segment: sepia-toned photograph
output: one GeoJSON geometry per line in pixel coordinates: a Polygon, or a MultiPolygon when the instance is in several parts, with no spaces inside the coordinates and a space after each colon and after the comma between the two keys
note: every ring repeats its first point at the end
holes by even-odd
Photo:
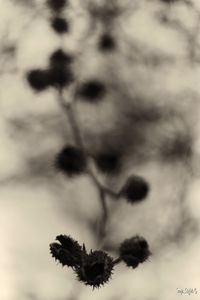
{"type": "Polygon", "coordinates": [[[183,299],[200,300],[200,0],[0,0],[0,233],[1,237],[0,256],[0,300],[178,300],[183,299]]]}

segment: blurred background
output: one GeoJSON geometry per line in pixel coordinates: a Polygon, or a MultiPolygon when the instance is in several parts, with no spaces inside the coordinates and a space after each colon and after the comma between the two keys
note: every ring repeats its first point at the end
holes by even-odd
{"type": "MultiPolygon", "coordinates": [[[[200,149],[199,94],[200,69],[199,65],[200,41],[199,37],[200,5],[198,0],[163,1],[159,0],[117,0],[113,1],[91,0],[84,1],[76,0],[68,1],[61,16],[68,22],[69,30],[66,34],[59,34],[53,25],[54,13],[45,0],[0,0],[0,189],[0,228],[1,236],[0,259],[0,300],[87,300],[91,299],[118,300],[174,300],[180,297],[179,290],[196,289],[197,293],[192,293],[188,299],[198,299],[200,295],[200,239],[199,234],[200,216],[199,153],[200,149]],[[100,80],[105,84],[107,91],[104,100],[96,103],[81,100],[74,103],[75,113],[87,151],[94,158],[102,154],[120,158],[120,170],[113,172],[105,172],[94,163],[92,167],[98,180],[114,192],[118,192],[131,175],[141,176],[149,185],[149,193],[143,201],[131,204],[122,197],[117,201],[108,196],[107,201],[109,217],[103,248],[117,258],[119,244],[125,239],[140,234],[148,241],[152,254],[149,260],[133,271],[122,264],[117,266],[110,282],[100,289],[94,290],[77,281],[72,271],[56,264],[49,254],[49,245],[58,234],[69,234],[81,243],[85,243],[88,250],[98,248],[97,224],[102,214],[98,191],[89,177],[84,175],[70,179],[56,169],[55,160],[56,156],[66,144],[73,144],[73,135],[69,121],[59,104],[57,91],[51,87],[40,93],[33,90],[27,80],[27,73],[34,69],[47,69],[52,52],[61,48],[74,58],[73,69],[75,82],[81,83],[91,79],[100,80]],[[106,34],[113,39],[102,43],[102,38],[106,34]]],[[[66,103],[73,102],[74,83],[63,92],[66,103]]]]}

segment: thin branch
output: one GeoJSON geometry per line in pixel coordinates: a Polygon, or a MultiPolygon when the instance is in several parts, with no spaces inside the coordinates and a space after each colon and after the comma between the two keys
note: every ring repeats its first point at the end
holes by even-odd
{"type": "Polygon", "coordinates": [[[75,142],[75,144],[79,146],[84,153],[85,153],[85,149],[83,143],[79,128],[78,128],[72,108],[72,105],[69,103],[65,103],[63,96],[62,91],[59,91],[59,95],[58,100],[60,105],[65,111],[69,121],[72,131],[75,142]]]}
{"type": "MultiPolygon", "coordinates": [[[[100,222],[98,233],[98,237],[99,243],[103,240],[106,234],[106,230],[108,218],[108,211],[106,203],[106,194],[108,194],[114,197],[118,197],[114,193],[105,187],[101,185],[89,166],[88,165],[86,172],[89,177],[90,177],[97,188],[99,193],[99,197],[102,208],[102,216],[100,222]]],[[[64,110],[65,111],[69,121],[72,131],[74,139],[76,144],[83,152],[86,157],[88,157],[88,155],[85,149],[83,141],[80,130],[77,123],[73,109],[73,107],[71,103],[66,103],[64,100],[62,91],[59,91],[59,94],[58,101],[60,105],[64,110]]]]}
{"type": "Polygon", "coordinates": [[[113,261],[114,266],[115,265],[119,264],[119,263],[123,260],[119,257],[113,261]]]}

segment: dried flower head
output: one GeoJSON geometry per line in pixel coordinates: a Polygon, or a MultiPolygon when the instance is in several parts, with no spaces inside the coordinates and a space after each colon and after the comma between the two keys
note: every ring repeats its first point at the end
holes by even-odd
{"type": "Polygon", "coordinates": [[[142,177],[138,176],[132,175],[127,181],[126,183],[120,192],[120,196],[122,196],[126,198],[129,203],[132,203],[144,200],[147,195],[149,191],[149,186],[148,184],[142,177]]]}
{"type": "Polygon", "coordinates": [[[100,50],[104,52],[108,52],[114,50],[116,48],[116,44],[114,38],[112,37],[113,36],[107,33],[105,33],[100,37],[99,41],[98,46],[100,50]]]}
{"type": "Polygon", "coordinates": [[[70,55],[66,53],[61,49],[56,49],[58,50],[54,51],[50,57],[50,63],[51,67],[64,66],[65,66],[72,63],[73,59],[74,58],[70,55]]]}
{"type": "Polygon", "coordinates": [[[87,163],[86,158],[82,150],[73,146],[67,146],[57,155],[56,160],[56,167],[67,175],[69,176],[73,176],[78,175],[84,172],[86,168],[87,163]]]}
{"type": "Polygon", "coordinates": [[[105,153],[101,153],[95,156],[95,161],[97,166],[100,171],[105,172],[110,174],[113,173],[117,172],[120,168],[120,154],[116,152],[103,152],[105,153]]]}
{"type": "Polygon", "coordinates": [[[55,63],[53,67],[52,65],[51,68],[49,70],[51,78],[51,85],[57,88],[61,89],[65,87],[66,87],[73,82],[74,78],[71,68],[68,65],[67,67],[64,65],[55,65],[55,63]]]}
{"type": "Polygon", "coordinates": [[[47,0],[47,4],[52,10],[56,12],[60,12],[65,6],[67,3],[67,1],[65,0],[47,0]]]}
{"type": "Polygon", "coordinates": [[[113,268],[114,267],[113,260],[108,254],[102,251],[91,251],[90,254],[86,254],[83,256],[82,263],[79,267],[76,268],[76,272],[79,280],[83,282],[87,285],[93,286],[93,288],[98,288],[108,282],[112,274],[113,268]]]}
{"type": "Polygon", "coordinates": [[[35,70],[31,70],[31,71],[27,73],[27,80],[31,87],[35,90],[39,92],[43,91],[44,90],[48,87],[50,86],[51,82],[51,78],[50,74],[48,70],[44,70],[36,69],[35,70]]]}
{"type": "Polygon", "coordinates": [[[81,85],[77,93],[80,98],[85,100],[86,101],[92,102],[95,103],[102,99],[105,95],[106,93],[106,89],[104,84],[100,81],[93,79],[91,80],[86,82],[81,85]]]}
{"type": "Polygon", "coordinates": [[[147,242],[144,238],[139,236],[136,236],[129,239],[126,239],[120,246],[119,253],[120,251],[120,258],[125,262],[128,267],[136,268],[139,264],[140,263],[142,263],[148,259],[148,258],[151,254],[149,250],[149,247],[147,242]]]}
{"type": "Polygon", "coordinates": [[[73,239],[69,236],[64,235],[60,235],[56,237],[56,240],[60,243],[51,243],[50,246],[50,252],[54,258],[60,262],[63,266],[75,267],[80,264],[81,260],[82,253],[82,249],[78,242],[73,239]]]}
{"type": "Polygon", "coordinates": [[[52,19],[51,25],[54,30],[59,34],[63,34],[68,32],[69,28],[69,24],[64,18],[60,17],[56,17],[52,19]]]}

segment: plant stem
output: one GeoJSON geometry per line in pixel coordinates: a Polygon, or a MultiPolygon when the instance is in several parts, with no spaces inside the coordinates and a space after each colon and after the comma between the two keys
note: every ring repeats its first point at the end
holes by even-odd
{"type": "MultiPolygon", "coordinates": [[[[98,243],[102,244],[101,243],[104,238],[106,234],[106,230],[108,218],[108,211],[106,203],[106,193],[115,196],[115,194],[104,186],[102,186],[89,166],[88,166],[86,171],[87,175],[91,178],[97,189],[99,193],[99,197],[102,209],[102,214],[98,231],[98,243]]],[[[65,111],[69,121],[72,131],[74,139],[76,144],[83,152],[86,157],[88,157],[88,155],[85,149],[80,130],[76,120],[73,108],[73,105],[70,103],[65,103],[62,91],[59,91],[58,101],[60,105],[64,110],[65,111]]]]}
{"type": "Polygon", "coordinates": [[[99,197],[101,201],[102,211],[102,216],[100,222],[98,235],[99,237],[99,242],[102,242],[106,235],[107,224],[108,216],[108,212],[106,202],[106,195],[104,190],[102,189],[100,190],[99,191],[99,197]]]}
{"type": "Polygon", "coordinates": [[[116,265],[120,263],[122,261],[120,257],[119,257],[113,261],[113,264],[116,265]]]}

